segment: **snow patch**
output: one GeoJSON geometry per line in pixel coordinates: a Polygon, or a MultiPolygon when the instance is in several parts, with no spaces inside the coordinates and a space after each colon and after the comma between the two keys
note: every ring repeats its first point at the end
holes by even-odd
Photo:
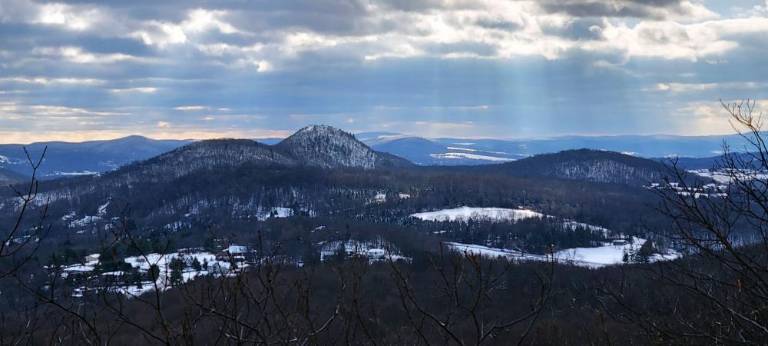
{"type": "Polygon", "coordinates": [[[544,219],[545,215],[531,210],[525,209],[487,208],[479,208],[464,206],[458,208],[450,209],[446,209],[430,212],[426,212],[411,214],[410,216],[421,220],[442,222],[447,221],[461,221],[465,222],[469,220],[504,222],[515,222],[526,219],[535,218],[544,219]]]}
{"type": "Polygon", "coordinates": [[[515,161],[515,159],[482,155],[468,153],[456,152],[447,152],[449,153],[435,154],[430,154],[431,157],[437,159],[466,159],[487,161],[500,162],[506,162],[515,161]]]}
{"type": "Polygon", "coordinates": [[[274,207],[265,212],[263,212],[258,215],[257,220],[264,221],[271,218],[286,218],[290,217],[294,215],[293,209],[284,207],[274,207]]]}
{"type": "Polygon", "coordinates": [[[101,175],[99,174],[101,173],[93,171],[86,170],[82,171],[64,172],[59,171],[48,174],[51,176],[61,176],[65,177],[78,176],[90,176],[101,175]]]}
{"type": "MultiPolygon", "coordinates": [[[[571,248],[558,251],[551,255],[544,255],[532,254],[510,249],[493,248],[479,245],[452,242],[444,243],[448,248],[458,252],[467,253],[492,258],[504,258],[516,261],[555,261],[562,264],[570,264],[575,266],[591,268],[598,268],[615,265],[626,264],[625,258],[637,252],[647,240],[633,237],[631,242],[619,245],[611,243],[606,243],[602,246],[586,248],[571,248]]],[[[682,255],[669,249],[665,254],[655,254],[648,259],[651,262],[674,260],[682,255]]]]}
{"type": "Polygon", "coordinates": [[[745,169],[741,170],[734,170],[720,169],[718,170],[702,169],[690,170],[688,172],[704,177],[712,179],[721,184],[730,184],[734,178],[745,181],[752,180],[764,180],[768,179],[768,172],[745,169]]]}
{"type": "MultiPolygon", "coordinates": [[[[538,219],[555,219],[557,217],[522,208],[514,209],[489,207],[483,208],[463,206],[458,208],[411,214],[410,216],[424,221],[447,222],[445,221],[457,222],[466,222],[470,220],[478,221],[499,222],[517,222],[522,220],[535,218],[538,219]]],[[[603,227],[589,224],[567,219],[563,219],[562,223],[563,229],[574,231],[578,229],[586,229],[593,232],[599,232],[607,236],[611,235],[611,230],[603,227]]]]}

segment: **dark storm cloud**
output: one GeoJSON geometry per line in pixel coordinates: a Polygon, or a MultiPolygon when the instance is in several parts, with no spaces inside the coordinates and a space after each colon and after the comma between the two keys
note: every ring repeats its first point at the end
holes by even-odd
{"type": "Polygon", "coordinates": [[[549,12],[554,12],[565,13],[577,17],[624,17],[647,18],[661,19],[671,15],[686,15],[688,10],[682,5],[683,0],[619,0],[615,1],[591,0],[542,0],[540,3],[543,8],[549,12]]]}
{"type": "Polygon", "coordinates": [[[604,19],[599,18],[588,17],[586,18],[576,18],[565,25],[560,27],[554,27],[548,26],[543,28],[544,32],[551,35],[576,40],[597,40],[601,39],[601,32],[605,25],[604,19]]]}

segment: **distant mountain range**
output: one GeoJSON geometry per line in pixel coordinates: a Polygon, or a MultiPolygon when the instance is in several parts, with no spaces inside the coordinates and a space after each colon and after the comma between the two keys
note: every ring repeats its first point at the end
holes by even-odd
{"type": "MultiPolygon", "coordinates": [[[[582,148],[620,152],[628,155],[649,158],[681,157],[680,163],[687,168],[709,168],[718,158],[724,142],[730,143],[732,149],[738,151],[746,147],[743,139],[738,136],[602,136],[598,137],[578,136],[523,140],[438,138],[431,139],[409,136],[391,132],[364,132],[353,136],[371,149],[380,152],[379,158],[385,153],[404,158],[418,165],[472,165],[510,162],[535,155],[582,148]]],[[[157,140],[139,136],[131,136],[112,140],[90,141],[78,143],[58,142],[42,142],[26,145],[33,157],[39,155],[47,145],[48,149],[45,161],[39,172],[44,179],[71,176],[96,174],[114,170],[130,163],[148,159],[194,142],[190,140],[157,140]]],[[[29,167],[21,144],[0,145],[0,168],[17,179],[29,175],[29,167]]],[[[264,138],[255,140],[266,145],[278,145],[285,139],[277,138],[264,138]]],[[[364,160],[366,165],[371,165],[371,159],[360,156],[348,160],[364,160]]],[[[325,162],[326,158],[322,156],[310,158],[316,162],[325,162]]],[[[361,154],[360,148],[349,148],[351,153],[361,154]]],[[[310,146],[320,138],[308,139],[310,146]]]]}
{"type": "Polygon", "coordinates": [[[366,169],[404,167],[414,166],[409,161],[386,153],[376,152],[350,134],[335,128],[317,125],[304,128],[275,145],[269,145],[246,139],[216,139],[193,142],[146,160],[137,161],[105,174],[91,180],[85,179],[77,180],[78,184],[83,181],[88,185],[124,185],[140,182],[161,183],[199,172],[215,172],[220,169],[231,169],[246,165],[250,167],[275,167],[356,168],[366,169]]]}
{"type": "Polygon", "coordinates": [[[191,142],[187,140],[156,140],[138,136],[131,136],[112,140],[89,141],[77,143],[61,142],[40,142],[27,145],[12,144],[0,145],[0,167],[22,175],[28,175],[31,171],[23,149],[25,146],[35,160],[47,146],[47,152],[39,173],[42,178],[51,178],[82,175],[88,175],[113,170],[132,162],[149,158],[164,153],[191,142]]]}
{"type": "MultiPolygon", "coordinates": [[[[374,150],[351,134],[328,126],[315,125],[304,128],[276,144],[270,145],[247,139],[222,139],[195,141],[145,160],[136,161],[111,171],[96,175],[54,180],[41,184],[41,194],[50,205],[49,214],[62,227],[79,232],[93,232],[95,226],[105,230],[128,208],[133,216],[151,229],[175,230],[203,225],[210,220],[222,218],[263,220],[275,213],[310,216],[333,215],[360,215],[360,208],[372,208],[389,200],[393,202],[415,199],[408,212],[429,206],[463,205],[474,199],[468,195],[492,197],[514,206],[529,199],[528,192],[541,196],[557,191],[558,196],[583,189],[605,189],[636,193],[646,191],[640,187],[661,180],[664,168],[658,161],[613,152],[583,149],[534,156],[494,165],[420,167],[403,158],[374,150]],[[512,202],[507,196],[510,189],[526,196],[512,202]],[[507,192],[502,193],[499,186],[506,186],[507,192]]],[[[13,215],[14,209],[0,204],[0,217],[13,215]]],[[[13,198],[12,191],[0,190],[0,197],[13,198]]],[[[376,217],[393,217],[388,211],[376,217]]]]}
{"type": "Polygon", "coordinates": [[[733,151],[743,151],[747,144],[739,135],[721,136],[668,136],[664,135],[650,136],[573,136],[544,139],[516,140],[482,139],[438,138],[430,139],[400,135],[395,133],[370,132],[357,134],[357,137],[375,149],[403,157],[421,165],[470,165],[507,162],[534,155],[557,152],[574,149],[587,149],[611,151],[647,158],[681,157],[704,158],[717,156],[722,153],[723,143],[728,143],[733,151]]]}

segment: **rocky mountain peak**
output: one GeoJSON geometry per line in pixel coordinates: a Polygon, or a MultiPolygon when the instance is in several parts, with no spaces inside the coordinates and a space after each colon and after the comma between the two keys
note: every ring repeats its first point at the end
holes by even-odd
{"type": "Polygon", "coordinates": [[[278,149],[288,153],[304,164],[328,168],[339,167],[357,167],[367,169],[375,168],[378,162],[382,162],[382,158],[388,155],[375,152],[351,134],[336,128],[325,125],[314,125],[303,128],[276,145],[278,149]]]}

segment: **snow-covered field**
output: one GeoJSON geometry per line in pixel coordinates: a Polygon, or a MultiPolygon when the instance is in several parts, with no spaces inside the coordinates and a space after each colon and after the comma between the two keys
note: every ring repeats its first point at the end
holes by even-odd
{"type": "MultiPolygon", "coordinates": [[[[607,243],[602,246],[587,248],[573,248],[561,250],[554,253],[552,257],[544,255],[531,254],[509,249],[494,248],[472,244],[467,244],[452,242],[444,243],[447,247],[455,251],[468,253],[488,257],[501,257],[516,261],[549,261],[553,258],[559,263],[591,268],[599,268],[607,266],[624,264],[625,254],[630,258],[636,253],[645,242],[645,239],[633,237],[632,242],[622,245],[615,245],[607,243]]],[[[652,262],[670,260],[680,257],[679,253],[672,251],[668,251],[665,255],[655,254],[648,259],[652,262]]]]}
{"type": "Polygon", "coordinates": [[[320,251],[320,260],[324,261],[337,255],[342,246],[347,256],[356,256],[366,258],[371,263],[387,260],[400,261],[398,260],[410,261],[411,259],[402,255],[396,247],[390,243],[382,239],[378,239],[370,241],[360,241],[356,240],[338,241],[332,241],[322,244],[320,251]]]}
{"type": "MultiPolygon", "coordinates": [[[[434,221],[439,222],[452,221],[465,222],[469,220],[495,222],[517,222],[521,220],[536,218],[536,219],[553,218],[557,218],[553,216],[522,208],[515,209],[488,207],[483,208],[463,206],[463,207],[411,214],[410,216],[425,221],[434,221]]],[[[595,232],[601,232],[607,236],[610,235],[611,231],[603,227],[566,219],[562,221],[563,227],[568,230],[575,230],[579,228],[583,228],[595,232]]]]}
{"type": "Polygon", "coordinates": [[[768,179],[768,172],[763,172],[752,170],[731,171],[723,169],[718,170],[702,169],[695,170],[689,170],[688,172],[704,177],[712,179],[721,184],[730,184],[734,177],[740,180],[753,180],[755,179],[764,180],[768,179]]]}
{"type": "Polygon", "coordinates": [[[411,214],[410,216],[421,220],[442,222],[447,221],[460,221],[477,220],[497,222],[514,222],[526,219],[535,218],[542,219],[545,215],[531,210],[525,209],[491,208],[480,208],[464,206],[463,207],[411,214]]]}
{"type": "MultiPolygon", "coordinates": [[[[160,271],[156,281],[143,281],[139,284],[119,285],[108,288],[112,291],[125,294],[129,296],[137,296],[155,290],[155,286],[161,290],[169,289],[171,285],[170,275],[171,271],[170,265],[173,260],[179,258],[184,262],[185,266],[182,272],[182,282],[187,282],[201,276],[211,275],[220,276],[230,275],[248,267],[248,263],[239,263],[237,268],[232,267],[230,261],[217,259],[215,254],[203,251],[196,251],[183,250],[179,252],[164,254],[152,253],[142,256],[126,257],[123,261],[143,274],[147,274],[152,265],[156,265],[160,271]],[[196,260],[201,266],[200,270],[193,269],[192,264],[196,260]]],[[[61,276],[65,277],[75,274],[87,274],[94,271],[99,263],[99,257],[97,253],[87,257],[89,260],[82,264],[66,266],[62,268],[61,276]]],[[[126,273],[120,271],[100,273],[100,276],[124,277],[126,273]]],[[[94,288],[80,287],[74,291],[74,296],[82,296],[83,292],[94,288]]],[[[245,247],[231,246],[230,249],[245,247]]]]}
{"type": "Polygon", "coordinates": [[[647,187],[648,189],[671,190],[682,196],[691,196],[697,199],[702,198],[724,198],[728,196],[728,185],[714,184],[715,183],[706,184],[700,187],[694,186],[682,186],[678,183],[675,182],[667,184],[653,183],[647,187]]]}
{"type": "Polygon", "coordinates": [[[466,159],[487,161],[498,162],[506,162],[515,161],[515,159],[500,157],[468,153],[466,152],[446,152],[448,153],[434,154],[430,154],[431,157],[437,159],[466,159]]]}
{"type": "Polygon", "coordinates": [[[60,176],[64,177],[81,176],[93,176],[100,175],[100,173],[99,172],[84,170],[85,171],[64,172],[58,171],[48,175],[53,176],[60,176]]]}

